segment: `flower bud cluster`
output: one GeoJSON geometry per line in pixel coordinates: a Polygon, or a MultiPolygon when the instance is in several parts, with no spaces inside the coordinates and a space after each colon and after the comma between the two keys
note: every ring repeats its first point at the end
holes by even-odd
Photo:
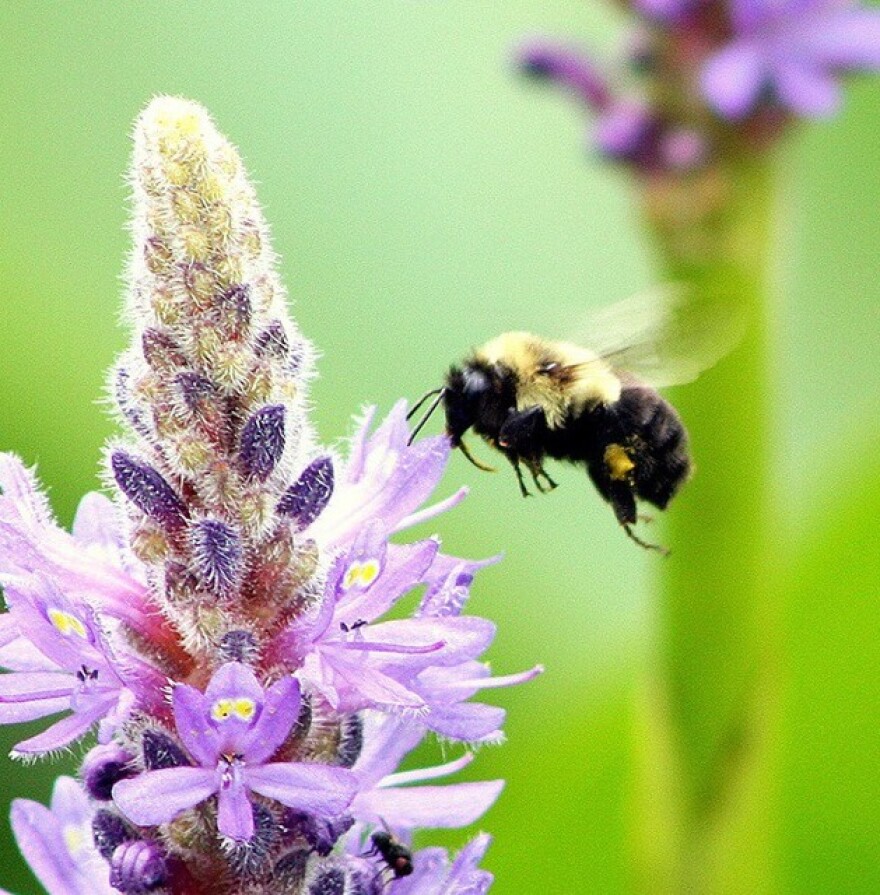
{"type": "Polygon", "coordinates": [[[840,102],[839,73],[880,69],[880,11],[846,0],[632,0],[626,5],[638,24],[627,40],[625,63],[615,72],[606,72],[584,51],[539,39],[522,46],[518,59],[525,70],[564,89],[597,117],[591,141],[603,155],[643,175],[684,174],[710,166],[715,159],[762,150],[776,141],[796,117],[823,117],[835,112],[840,102]]]}
{"type": "Polygon", "coordinates": [[[480,836],[452,862],[439,848],[411,855],[406,844],[417,827],[460,827],[475,822],[496,800],[503,781],[423,787],[411,784],[457,772],[473,759],[473,745],[501,741],[504,711],[470,699],[481,689],[521,683],[541,669],[495,678],[480,658],[496,634],[490,621],[464,614],[473,577],[485,563],[444,555],[437,537],[402,545],[391,536],[452,507],[465,496],[464,489],[432,506],[422,506],[439,482],[451,448],[445,436],[412,443],[402,401],[377,428],[366,414],[345,462],[316,446],[304,410],[314,352],[288,317],[265,225],[238,155],[199,106],[183,100],[159,97],[136,123],[133,180],[135,215],[128,304],[134,339],[111,376],[111,388],[129,435],[109,445],[105,472],[116,502],[95,493],[84,498],[70,534],[57,527],[32,473],[15,457],[0,454],[0,578],[9,610],[0,627],[0,724],[63,716],[15,747],[14,756],[35,757],[68,746],[94,730],[99,742],[85,755],[79,782],[60,777],[50,809],[24,799],[13,804],[12,822],[21,848],[50,895],[93,893],[342,893],[368,895],[487,890],[492,876],[476,867],[489,841],[480,836]],[[458,758],[438,767],[396,774],[398,763],[430,732],[465,746],[458,758]],[[420,584],[425,590],[408,617],[385,617],[420,584]],[[389,864],[388,842],[400,850],[389,864]]]}

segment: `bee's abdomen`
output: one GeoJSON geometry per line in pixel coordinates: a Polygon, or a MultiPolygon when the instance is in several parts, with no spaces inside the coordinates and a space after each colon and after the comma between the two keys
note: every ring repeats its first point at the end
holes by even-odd
{"type": "Polygon", "coordinates": [[[634,489],[637,496],[664,510],[691,472],[687,433],[675,409],[652,388],[638,384],[625,386],[615,407],[621,429],[626,435],[627,449],[634,463],[632,472],[634,489]]]}

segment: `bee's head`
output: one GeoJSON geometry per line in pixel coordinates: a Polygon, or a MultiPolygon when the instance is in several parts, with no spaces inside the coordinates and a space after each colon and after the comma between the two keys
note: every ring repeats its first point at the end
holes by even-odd
{"type": "Polygon", "coordinates": [[[472,427],[479,417],[487,396],[492,390],[489,372],[472,363],[467,363],[461,367],[452,367],[446,377],[446,384],[443,396],[447,432],[454,447],[459,447],[463,436],[468,429],[472,427]]]}

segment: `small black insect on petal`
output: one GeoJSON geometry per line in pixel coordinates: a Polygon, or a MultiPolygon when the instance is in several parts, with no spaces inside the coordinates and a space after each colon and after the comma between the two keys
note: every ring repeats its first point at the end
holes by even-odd
{"type": "Polygon", "coordinates": [[[185,504],[160,473],[147,464],[134,458],[123,451],[116,450],[111,454],[111,466],[116,483],[129,500],[149,517],[170,528],[178,528],[183,524],[188,514],[185,504]]]}
{"type": "Polygon", "coordinates": [[[189,766],[193,765],[183,750],[171,737],[155,729],[147,729],[143,732],[141,742],[143,763],[146,770],[154,770],[177,767],[189,766]]]}
{"type": "Polygon", "coordinates": [[[245,474],[249,477],[264,482],[274,470],[283,453],[285,444],[285,407],[281,405],[271,405],[262,408],[251,415],[241,431],[239,456],[245,474]]]}
{"type": "Polygon", "coordinates": [[[322,512],[331,498],[334,487],[334,468],[332,458],[324,455],[312,461],[302,472],[296,482],[287,489],[279,501],[276,508],[278,513],[293,520],[297,530],[301,531],[308,527],[322,512]]]}

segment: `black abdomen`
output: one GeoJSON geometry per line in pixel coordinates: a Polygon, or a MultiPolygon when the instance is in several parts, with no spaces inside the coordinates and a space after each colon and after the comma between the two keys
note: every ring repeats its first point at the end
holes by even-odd
{"type": "Polygon", "coordinates": [[[620,522],[628,525],[636,521],[636,498],[646,501],[663,510],[688,477],[691,470],[686,431],[675,409],[652,388],[635,382],[625,382],[619,400],[611,405],[600,405],[567,421],[565,427],[548,432],[547,453],[555,458],[585,464],[592,481],[605,500],[611,503],[620,522]]]}
{"type": "Polygon", "coordinates": [[[691,466],[686,431],[676,410],[653,389],[643,385],[635,384],[623,387],[620,399],[612,408],[625,439],[623,443],[634,464],[631,474],[635,495],[663,510],[690,474],[691,466]]]}

